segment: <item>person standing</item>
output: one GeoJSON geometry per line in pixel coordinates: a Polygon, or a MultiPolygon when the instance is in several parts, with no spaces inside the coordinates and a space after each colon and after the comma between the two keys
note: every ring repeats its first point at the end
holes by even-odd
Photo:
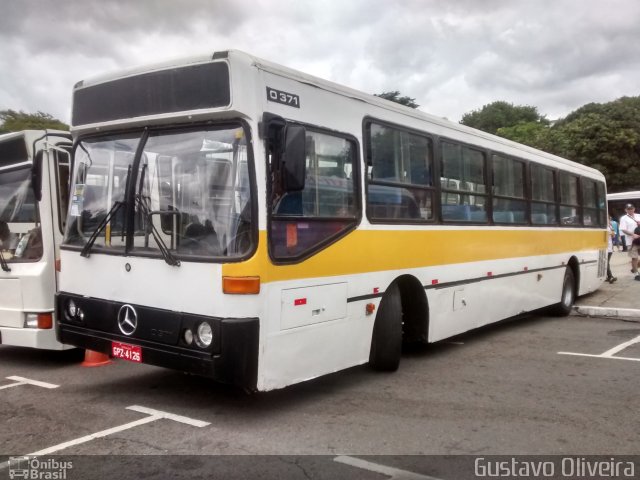
{"type": "Polygon", "coordinates": [[[618,279],[613,276],[611,269],[610,263],[611,257],[613,253],[613,242],[615,234],[612,223],[613,223],[613,218],[608,227],[608,237],[607,260],[607,277],[606,281],[612,284],[618,279]]]}
{"type": "Polygon", "coordinates": [[[621,243],[620,236],[619,227],[618,223],[612,215],[610,218],[610,225],[613,231],[613,244],[612,246],[618,251],[622,250],[621,249],[621,243]]]}
{"type": "Polygon", "coordinates": [[[635,234],[634,231],[640,224],[640,215],[636,214],[634,205],[628,203],[625,207],[626,213],[620,218],[619,227],[620,231],[625,236],[628,254],[631,259],[631,271],[635,276],[635,280],[640,281],[640,274],[638,271],[638,260],[639,254],[638,245],[634,245],[633,239],[640,238],[640,235],[635,234]]]}

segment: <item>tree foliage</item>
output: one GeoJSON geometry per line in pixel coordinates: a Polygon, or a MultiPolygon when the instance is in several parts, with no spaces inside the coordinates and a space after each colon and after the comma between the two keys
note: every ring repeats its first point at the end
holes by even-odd
{"type": "Polygon", "coordinates": [[[415,103],[415,99],[407,96],[400,96],[400,91],[390,91],[388,92],[384,92],[379,94],[375,94],[375,96],[389,100],[412,108],[416,108],[419,107],[419,104],[415,103]]]}
{"type": "Polygon", "coordinates": [[[601,171],[606,176],[609,192],[640,190],[640,97],[624,97],[604,104],[588,103],[552,124],[543,117],[537,114],[535,107],[519,107],[507,108],[510,104],[503,102],[496,102],[465,115],[460,123],[488,131],[496,127],[495,134],[578,162],[601,171]],[[531,108],[538,118],[524,116],[514,123],[514,109],[523,113],[531,108]],[[486,108],[497,104],[503,104],[498,108],[486,108]],[[501,112],[508,112],[504,116],[501,112]]]}
{"type": "Polygon", "coordinates": [[[607,178],[609,191],[640,190],[640,97],[623,97],[614,101],[602,104],[586,104],[555,124],[551,132],[551,151],[559,155],[600,170],[607,178]]]}
{"type": "Polygon", "coordinates": [[[2,110],[0,113],[0,133],[4,133],[20,131],[28,129],[46,129],[69,130],[69,126],[49,114],[39,111],[35,114],[26,113],[21,111],[17,112],[13,110],[2,110]]]}
{"type": "Polygon", "coordinates": [[[537,107],[524,105],[522,106],[517,106],[505,101],[496,101],[486,105],[481,108],[464,114],[460,123],[492,134],[496,134],[500,128],[513,127],[523,124],[527,124],[531,123],[545,125],[549,125],[549,121],[538,113],[537,107]]]}

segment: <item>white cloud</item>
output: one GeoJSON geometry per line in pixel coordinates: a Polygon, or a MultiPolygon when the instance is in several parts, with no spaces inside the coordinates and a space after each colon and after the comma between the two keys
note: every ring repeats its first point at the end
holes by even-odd
{"type": "Polygon", "coordinates": [[[635,53],[640,40],[640,3],[634,0],[586,1],[582,0],[492,1],[403,0],[391,2],[380,0],[301,0],[297,1],[207,0],[105,0],[98,2],[83,0],[25,0],[5,2],[0,22],[0,109],[42,110],[68,122],[72,86],[79,80],[121,68],[228,48],[239,48],[263,57],[373,94],[392,89],[415,98],[424,110],[456,121],[466,112],[496,100],[536,106],[541,113],[555,119],[587,103],[609,101],[623,95],[639,95],[640,56],[635,53]]]}

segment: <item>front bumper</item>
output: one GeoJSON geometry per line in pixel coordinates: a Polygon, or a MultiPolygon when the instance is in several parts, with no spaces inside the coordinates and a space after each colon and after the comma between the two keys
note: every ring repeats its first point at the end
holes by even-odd
{"type": "Polygon", "coordinates": [[[57,341],[55,329],[18,328],[10,327],[0,327],[0,343],[6,345],[35,348],[49,350],[64,350],[74,348],[69,345],[64,345],[57,341]]]}
{"type": "Polygon", "coordinates": [[[259,318],[221,318],[200,316],[130,304],[137,312],[137,327],[133,334],[125,335],[119,330],[117,321],[118,313],[125,303],[75,295],[61,292],[56,295],[57,337],[60,342],[107,354],[111,353],[112,342],[118,342],[142,347],[142,363],[179,370],[203,376],[251,390],[255,390],[257,385],[259,338],[259,318]],[[209,348],[203,349],[185,343],[182,334],[186,328],[194,328],[201,321],[206,321],[212,325],[215,339],[209,348]],[[86,314],[81,322],[70,318],[65,309],[69,298],[86,314]]]}

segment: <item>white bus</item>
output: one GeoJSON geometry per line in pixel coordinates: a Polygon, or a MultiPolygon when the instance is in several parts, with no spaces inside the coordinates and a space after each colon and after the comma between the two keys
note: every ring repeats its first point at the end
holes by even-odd
{"type": "Polygon", "coordinates": [[[73,153],[72,198],[61,254],[62,268],[57,307],[61,342],[131,360],[192,372],[254,390],[275,389],[367,362],[381,370],[397,369],[403,342],[434,342],[528,311],[550,306],[567,315],[576,296],[598,289],[606,274],[606,213],[604,177],[596,170],[233,50],[127,71],[78,83],[74,89],[72,115],[73,153]]]}
{"type": "Polygon", "coordinates": [[[0,135],[0,338],[1,344],[57,350],[66,348],[56,340],[54,306],[57,283],[56,261],[58,257],[68,205],[71,138],[69,132],[28,130],[19,132],[0,135]]]}
{"type": "Polygon", "coordinates": [[[617,221],[619,220],[621,216],[625,215],[625,206],[630,203],[634,205],[637,209],[640,208],[640,191],[625,191],[627,192],[609,193],[607,195],[607,200],[609,215],[617,221]]]}

